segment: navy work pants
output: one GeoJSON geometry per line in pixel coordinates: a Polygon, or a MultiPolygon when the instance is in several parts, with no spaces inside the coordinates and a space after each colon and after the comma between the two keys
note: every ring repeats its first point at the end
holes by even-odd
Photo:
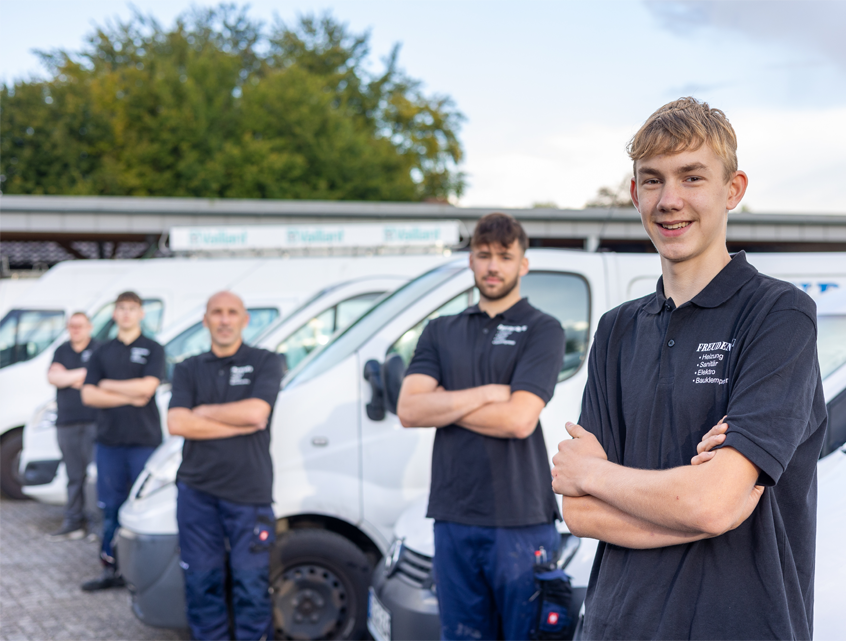
{"type": "Polygon", "coordinates": [[[178,482],[177,518],[182,567],[184,571],[187,615],[193,638],[201,640],[230,639],[228,597],[226,592],[227,554],[226,541],[229,547],[228,562],[232,588],[231,601],[234,638],[246,640],[271,639],[273,632],[272,604],[269,589],[270,550],[275,539],[275,521],[271,506],[235,503],[221,499],[178,482]]]}
{"type": "Polygon", "coordinates": [[[101,559],[105,564],[114,565],[115,561],[112,543],[116,531],[119,526],[118,510],[128,497],[131,488],[155,448],[146,446],[109,446],[98,443],[96,449],[98,505],[103,510],[103,530],[101,548],[101,559]]]}
{"type": "Polygon", "coordinates": [[[475,641],[502,638],[512,640],[522,640],[530,638],[537,616],[537,600],[531,600],[536,591],[533,568],[536,551],[542,546],[550,557],[560,546],[560,536],[553,524],[503,528],[471,526],[436,520],[434,528],[435,542],[434,571],[440,615],[442,639],[475,641]]]}

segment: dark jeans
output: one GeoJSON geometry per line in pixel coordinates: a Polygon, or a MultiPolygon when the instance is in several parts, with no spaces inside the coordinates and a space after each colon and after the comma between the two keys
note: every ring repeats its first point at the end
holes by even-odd
{"type": "Polygon", "coordinates": [[[275,538],[275,519],[271,506],[233,503],[177,482],[178,491],[177,510],[181,564],[184,571],[188,622],[194,639],[272,639],[273,631],[272,604],[269,589],[270,550],[275,538]],[[229,637],[229,619],[226,590],[227,558],[228,541],[228,568],[231,578],[232,592],[231,599],[234,637],[229,637]]]}
{"type": "Polygon", "coordinates": [[[436,521],[434,528],[435,542],[434,571],[441,622],[441,638],[478,640],[503,638],[509,640],[529,639],[537,616],[537,601],[532,599],[536,589],[533,568],[535,561],[534,552],[542,545],[550,558],[560,545],[560,536],[553,524],[500,528],[463,525],[444,521],[436,521]]]}
{"type": "Polygon", "coordinates": [[[96,422],[76,423],[57,426],[57,438],[67,473],[67,500],[64,518],[66,524],[82,526],[85,521],[85,488],[87,477],[87,468],[93,458],[94,448],[94,443],[96,436],[96,422]]]}
{"type": "Polygon", "coordinates": [[[156,448],[143,446],[108,446],[98,443],[96,449],[98,503],[103,512],[103,532],[100,557],[107,564],[115,564],[112,541],[119,525],[118,518],[118,510],[128,497],[131,487],[143,469],[146,462],[156,448]]]}

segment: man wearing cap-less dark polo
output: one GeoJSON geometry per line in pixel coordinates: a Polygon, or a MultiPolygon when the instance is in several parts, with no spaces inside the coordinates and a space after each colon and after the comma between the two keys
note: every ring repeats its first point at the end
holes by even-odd
{"type": "Polygon", "coordinates": [[[165,360],[163,346],[142,334],[141,324],[144,314],[141,298],[135,292],[124,292],[117,297],[113,317],[118,328],[117,337],[99,347],[89,360],[86,378],[81,393],[83,404],[99,408],[96,458],[98,473],[97,488],[99,504],[103,512],[103,530],[101,548],[102,576],[82,584],[82,590],[90,591],[123,586],[124,582],[118,571],[112,541],[119,524],[117,511],[128,497],[130,489],[149,457],[162,440],[161,420],[155,400],[155,391],[164,375],[165,360]]]}
{"type": "Polygon", "coordinates": [[[82,404],[80,390],[86,378],[88,362],[98,343],[91,338],[92,325],[84,312],[76,312],[68,319],[67,326],[69,340],[56,349],[48,374],[48,381],[56,387],[57,413],[56,424],[58,441],[67,475],[67,500],[63,522],[59,530],[50,535],[51,540],[75,539],[82,538],[86,534],[85,511],[85,489],[88,466],[92,459],[96,434],[96,410],[82,404]]]}
{"type": "Polygon", "coordinates": [[[277,354],[245,345],[240,337],[250,318],[239,296],[223,291],[210,297],[203,320],[211,336],[211,350],[178,363],[174,371],[168,421],[169,433],[184,436],[183,459],[177,475],[178,498],[177,509],[181,563],[184,572],[187,615],[193,639],[268,639],[273,637],[272,605],[269,590],[270,550],[275,538],[275,520],[272,508],[272,464],[269,450],[270,434],[268,427],[282,378],[282,364],[277,354]],[[231,601],[226,592],[227,564],[231,581],[231,601]],[[230,619],[235,629],[230,637],[230,619]]]}
{"type": "Polygon", "coordinates": [[[528,272],[527,237],[517,220],[504,214],[491,214],[478,221],[471,242],[470,264],[481,301],[456,316],[444,316],[431,320],[424,329],[402,385],[397,412],[404,427],[436,427],[428,516],[435,519],[434,569],[443,639],[529,639],[537,609],[533,607],[535,551],[542,547],[552,555],[561,541],[554,524],[559,514],[549,482],[550,466],[538,415],[552,397],[564,356],[564,331],[557,319],[534,308],[520,294],[520,278],[528,272]]]}

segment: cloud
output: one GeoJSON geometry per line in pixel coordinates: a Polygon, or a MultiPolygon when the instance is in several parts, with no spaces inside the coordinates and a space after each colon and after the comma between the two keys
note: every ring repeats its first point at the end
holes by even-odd
{"type": "Polygon", "coordinates": [[[644,0],[645,7],[656,17],[663,28],[675,33],[689,34],[705,27],[739,32],[755,39],[790,45],[805,50],[819,52],[834,63],[841,71],[846,71],[846,38],[843,33],[846,22],[846,3],[838,0],[767,0],[732,2],[719,2],[711,0],[644,0]]]}

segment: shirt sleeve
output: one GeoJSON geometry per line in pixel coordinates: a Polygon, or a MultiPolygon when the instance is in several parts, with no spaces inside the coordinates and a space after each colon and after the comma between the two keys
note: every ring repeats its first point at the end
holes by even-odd
{"type": "Polygon", "coordinates": [[[184,361],[176,365],[173,372],[173,377],[171,391],[171,397],[168,408],[183,408],[192,409],[196,406],[195,397],[195,383],[190,361],[184,361]]]}
{"type": "Polygon", "coordinates": [[[810,314],[796,307],[789,309],[773,309],[744,347],[737,359],[737,372],[733,379],[726,420],[729,426],[723,446],[736,449],[761,470],[760,485],[775,485],[793,457],[795,450],[817,430],[824,421],[812,421],[815,394],[821,384],[816,348],[816,324],[812,309],[810,314]]]}
{"type": "Polygon", "coordinates": [[[441,364],[435,335],[436,329],[436,319],[432,319],[425,327],[418,341],[410,364],[406,371],[405,376],[412,374],[422,374],[427,375],[435,379],[440,383],[442,382],[441,364]]]}
{"type": "Polygon", "coordinates": [[[609,355],[608,346],[617,312],[608,312],[600,321],[588,358],[588,376],[583,395],[579,424],[595,436],[605,451],[609,461],[623,465],[620,436],[615,427],[614,417],[619,415],[617,404],[617,395],[613,393],[609,394],[608,390],[615,387],[606,375],[609,355]]]}
{"type": "Polygon", "coordinates": [[[102,350],[96,348],[92,353],[87,366],[86,376],[84,384],[97,385],[105,376],[103,368],[101,354],[102,350]]]}
{"type": "Polygon", "coordinates": [[[165,355],[164,348],[156,342],[152,342],[150,353],[143,371],[145,376],[151,376],[163,381],[165,375],[165,355]]]}
{"type": "Polygon", "coordinates": [[[258,398],[267,402],[273,408],[280,390],[281,381],[283,376],[281,358],[276,354],[268,351],[255,374],[254,381],[250,398],[258,398]]]}
{"type": "Polygon", "coordinates": [[[55,351],[52,359],[52,363],[57,363],[67,367],[66,363],[64,361],[64,348],[63,350],[65,344],[61,344],[55,351]]]}
{"type": "Polygon", "coordinates": [[[512,393],[516,391],[527,391],[541,398],[545,404],[549,402],[553,395],[563,363],[565,344],[563,328],[557,320],[550,317],[539,327],[530,333],[526,346],[516,365],[511,381],[512,393]]]}

